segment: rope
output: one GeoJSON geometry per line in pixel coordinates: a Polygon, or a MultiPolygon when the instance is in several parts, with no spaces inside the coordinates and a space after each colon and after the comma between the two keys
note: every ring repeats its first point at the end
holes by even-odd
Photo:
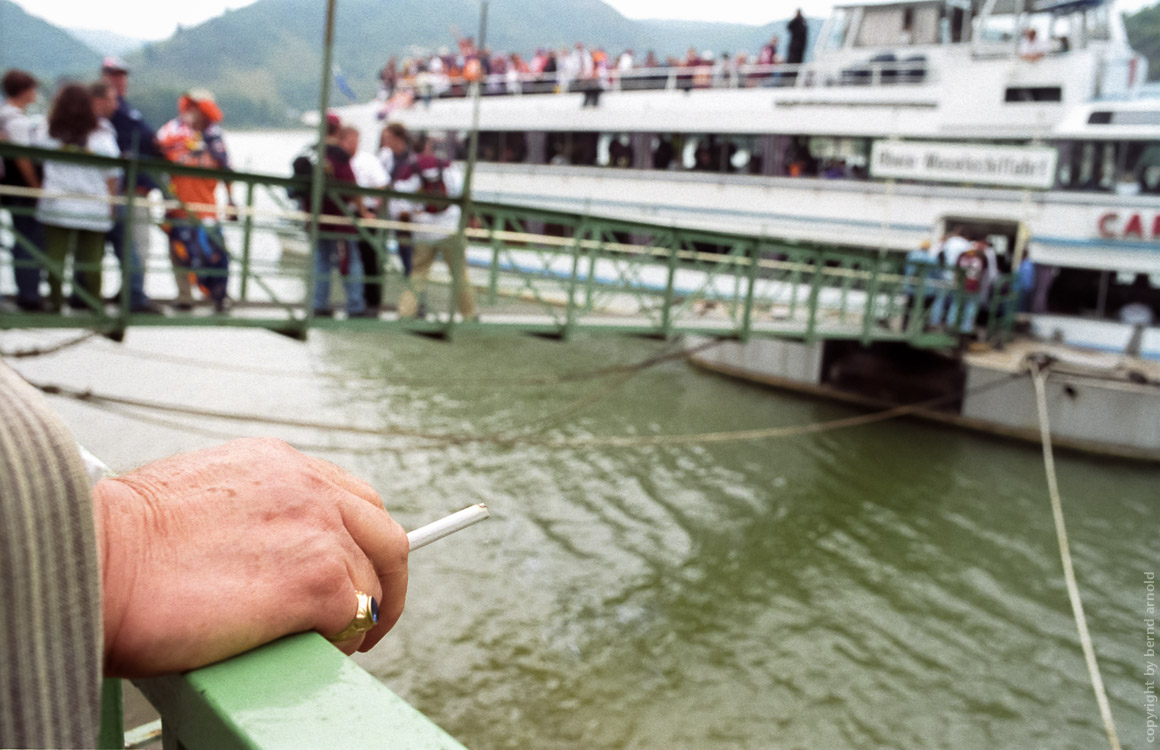
{"type": "Polygon", "coordinates": [[[493,387],[506,385],[535,386],[554,385],[596,379],[616,374],[638,372],[669,361],[686,358],[720,344],[724,339],[716,339],[693,347],[672,352],[665,352],[634,363],[621,364],[568,373],[521,377],[488,378],[472,377],[450,378],[410,377],[395,377],[389,376],[350,378],[337,373],[289,371],[282,369],[224,363],[209,363],[197,358],[142,351],[121,343],[109,349],[109,353],[142,359],[159,361],[205,369],[293,379],[315,379],[320,376],[340,378],[348,382],[383,382],[394,385],[430,386],[435,387],[474,385],[493,387]]]}
{"type": "Polygon", "coordinates": [[[1085,660],[1106,732],[1112,749],[1117,750],[1121,748],[1117,735],[1107,696],[1100,673],[1076,581],[1064,520],[1053,455],[1044,385],[1048,374],[1047,367],[1042,365],[1033,365],[1032,380],[1035,389],[1044,462],[1056,533],[1062,561],[1067,589],[1078,631],[1085,660]]]}
{"type": "Polygon", "coordinates": [[[9,351],[0,350],[0,358],[8,358],[12,359],[27,358],[49,355],[80,344],[98,335],[96,331],[89,331],[74,338],[68,339],[51,346],[9,351]]]}
{"type": "MultiPolygon", "coordinates": [[[[420,446],[425,449],[474,443],[508,447],[527,445],[564,449],[613,447],[630,448],[753,441],[813,434],[877,423],[931,409],[962,398],[969,393],[979,393],[1023,377],[1025,373],[1015,373],[1007,377],[961,392],[952,393],[917,403],[895,407],[877,412],[810,424],[745,430],[669,435],[639,436],[602,436],[583,438],[544,438],[528,435],[434,433],[390,427],[375,428],[338,423],[283,418],[196,408],[154,401],[116,396],[28,381],[33,386],[50,395],[65,397],[92,404],[112,404],[201,417],[378,437],[407,437],[436,442],[434,446],[420,446]]],[[[615,390],[621,384],[616,384],[608,392],[615,390]]]]}

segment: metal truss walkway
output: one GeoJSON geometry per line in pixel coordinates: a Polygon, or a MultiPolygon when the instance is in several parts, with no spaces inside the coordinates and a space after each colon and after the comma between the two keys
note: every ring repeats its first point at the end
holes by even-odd
{"type": "MultiPolygon", "coordinates": [[[[222,222],[172,218],[177,211],[206,208],[133,196],[107,200],[126,215],[126,233],[150,248],[142,270],[146,292],[157,301],[172,302],[178,287],[164,232],[182,224],[222,231],[231,263],[227,274],[231,308],[219,314],[206,302],[189,311],[142,314],[128,310],[129,269],[108,253],[102,264],[103,289],[122,289],[116,300],[97,300],[80,289],[60,312],[24,312],[12,304],[14,266],[39,266],[47,277],[61,278],[68,293],[74,269],[51,262],[38,245],[15,233],[7,220],[0,238],[0,328],[86,328],[119,338],[128,327],[189,326],[259,327],[302,338],[311,329],[393,330],[448,336],[457,331],[505,331],[564,337],[581,332],[669,337],[686,333],[743,339],[757,336],[906,342],[918,347],[951,346],[957,337],[929,323],[938,299],[945,309],[962,309],[962,281],[931,266],[908,265],[901,254],[867,249],[825,247],[756,237],[484,203],[469,203],[465,233],[467,280],[478,298],[478,318],[466,320],[453,312],[458,284],[443,261],[436,261],[422,317],[399,318],[394,305],[412,282],[403,276],[397,246],[416,225],[383,219],[328,218],[328,222],[352,226],[380,260],[382,272],[366,280],[382,284],[383,309],[373,317],[317,316],[311,305],[316,281],[308,230],[312,216],[293,207],[286,189],[310,192],[309,182],[268,175],[198,169],[142,160],[113,159],[0,144],[0,154],[121,168],[130,187],[146,172],[163,185],[167,175],[207,176],[230,181],[235,196],[245,195],[244,205],[222,212],[222,222]],[[25,251],[18,261],[10,250],[14,243],[25,251]]],[[[990,324],[994,331],[1009,330],[1015,306],[992,294],[990,324]]],[[[406,197],[393,193],[344,187],[344,196],[406,197]]],[[[36,192],[0,185],[0,203],[11,195],[35,196],[36,192]]],[[[331,298],[342,302],[341,286],[336,280],[331,298]]],[[[327,195],[339,197],[333,184],[326,185],[327,195]]],[[[462,199],[431,199],[435,202],[462,203],[462,199]]],[[[8,212],[32,211],[8,205],[8,212]]],[[[1002,278],[995,288],[1009,289],[1002,278]]]]}

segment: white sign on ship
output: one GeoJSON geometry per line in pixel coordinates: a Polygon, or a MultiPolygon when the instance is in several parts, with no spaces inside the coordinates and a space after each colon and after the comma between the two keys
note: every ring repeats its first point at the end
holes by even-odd
{"type": "Polygon", "coordinates": [[[1048,189],[1054,185],[1057,160],[1057,150],[1047,147],[992,146],[930,142],[880,141],[873,142],[870,170],[873,177],[943,182],[983,184],[1000,186],[1048,189]]]}

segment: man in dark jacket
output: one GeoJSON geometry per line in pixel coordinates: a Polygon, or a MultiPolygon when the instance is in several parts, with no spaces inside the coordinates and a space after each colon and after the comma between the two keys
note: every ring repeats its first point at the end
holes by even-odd
{"type": "MultiPolygon", "coordinates": [[[[132,107],[126,99],[129,71],[125,63],[118,58],[106,57],[103,61],[101,71],[102,80],[109,84],[117,94],[118,106],[110,120],[116,132],[117,143],[122,155],[162,159],[154,131],[144,120],[139,110],[132,107]]],[[[137,232],[138,237],[130,238],[126,249],[125,226],[125,209],[119,206],[114,227],[108,234],[108,241],[112,243],[117,260],[123,265],[128,257],[130,288],[130,304],[132,312],[161,313],[160,307],[145,294],[143,267],[141,256],[143,252],[147,255],[148,244],[138,247],[138,243],[147,243],[148,234],[143,231],[137,232]]],[[[146,173],[138,172],[136,194],[142,199],[158,186],[146,173]]],[[[144,224],[145,212],[138,207],[142,228],[144,224]]]]}
{"type": "Polygon", "coordinates": [[[790,42],[788,52],[787,62],[791,64],[799,64],[803,62],[808,36],[808,25],[799,8],[787,26],[790,36],[790,42]]]}

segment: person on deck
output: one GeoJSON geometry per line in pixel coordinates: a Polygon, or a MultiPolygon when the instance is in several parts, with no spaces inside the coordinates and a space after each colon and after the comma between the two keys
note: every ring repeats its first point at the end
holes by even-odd
{"type": "Polygon", "coordinates": [[[1019,44],[1018,53],[1021,59],[1030,62],[1036,62],[1042,59],[1049,53],[1050,49],[1049,45],[1039,39],[1037,30],[1034,28],[1027,28],[1024,32],[1019,44]]]}
{"type": "Polygon", "coordinates": [[[786,62],[793,65],[802,64],[808,41],[808,24],[799,7],[787,27],[790,37],[788,52],[786,62]]]}
{"type": "MultiPolygon", "coordinates": [[[[204,294],[212,300],[218,313],[226,309],[229,256],[218,222],[216,199],[218,178],[175,175],[171,179],[170,192],[186,207],[174,209],[167,213],[171,260],[178,289],[176,309],[192,309],[191,276],[204,294]]],[[[209,91],[195,89],[180,96],[178,102],[179,116],[166,123],[156,135],[163,154],[170,161],[180,165],[228,170],[230,165],[220,126],[224,115],[209,91]]],[[[229,183],[225,189],[229,197],[229,183]]]]}
{"type": "MultiPolygon", "coordinates": [[[[134,219],[134,236],[127,242],[124,234],[126,210],[123,206],[117,208],[114,225],[107,237],[120,264],[129,266],[130,308],[132,312],[158,314],[162,312],[161,308],[145,294],[142,257],[148,257],[150,220],[148,207],[143,200],[151,191],[160,188],[146,172],[138,172],[135,193],[141,200],[137,201],[134,219]]],[[[118,106],[110,119],[116,133],[117,146],[124,157],[162,158],[153,129],[146,123],[140,111],[132,107],[126,99],[130,70],[123,61],[115,57],[105,57],[101,69],[101,78],[117,92],[118,106]]],[[[122,185],[122,195],[127,187],[122,185]]]]}

